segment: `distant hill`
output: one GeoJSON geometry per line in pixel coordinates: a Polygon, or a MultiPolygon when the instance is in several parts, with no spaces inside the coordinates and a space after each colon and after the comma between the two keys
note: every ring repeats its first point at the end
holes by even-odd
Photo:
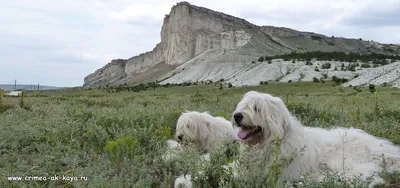
{"type": "MultiPolygon", "coordinates": [[[[171,12],[165,16],[161,30],[161,40],[153,50],[128,59],[115,59],[93,73],[84,78],[84,87],[94,87],[127,83],[133,83],[150,82],[164,80],[161,84],[174,83],[180,83],[188,81],[208,81],[229,80],[234,85],[257,84],[261,81],[266,81],[284,76],[279,70],[271,71],[269,66],[262,70],[252,63],[262,56],[267,57],[294,53],[319,52],[339,52],[363,54],[370,54],[375,53],[389,55],[400,54],[400,45],[392,44],[384,44],[373,41],[366,41],[360,38],[354,39],[331,36],[281,27],[255,25],[243,19],[205,8],[192,5],[186,2],[181,2],[171,8],[171,12]],[[250,73],[247,68],[254,67],[258,71],[250,73]]],[[[390,83],[397,83],[398,74],[392,74],[397,78],[390,78],[390,83]]],[[[308,74],[300,69],[300,74],[308,74]]],[[[365,69],[372,71],[376,69],[365,69]]],[[[323,73],[319,72],[321,77],[323,73]]]]}
{"type": "MultiPolygon", "coordinates": [[[[19,90],[25,89],[26,90],[37,90],[37,85],[17,85],[16,89],[19,90]]],[[[0,89],[7,91],[11,91],[14,90],[15,87],[14,84],[0,84],[0,89]]],[[[43,86],[39,85],[39,90],[49,90],[62,89],[63,87],[46,86],[43,86]]]]}

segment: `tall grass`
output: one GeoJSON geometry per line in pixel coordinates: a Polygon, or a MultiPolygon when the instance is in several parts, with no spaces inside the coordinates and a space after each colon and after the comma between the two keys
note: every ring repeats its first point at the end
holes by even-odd
{"type": "MultiPolygon", "coordinates": [[[[277,179],[282,162],[276,163],[269,176],[256,170],[239,178],[234,178],[231,169],[222,168],[222,164],[227,164],[233,160],[226,157],[224,148],[212,154],[210,163],[203,163],[199,153],[190,148],[177,158],[166,161],[161,158],[166,151],[166,140],[173,138],[176,122],[181,112],[185,110],[209,111],[211,114],[230,118],[235,106],[246,91],[253,90],[270,93],[284,99],[290,111],[307,126],[328,128],[334,126],[357,127],[365,130],[373,135],[386,138],[395,143],[400,145],[400,90],[388,88],[377,88],[380,94],[376,95],[368,91],[356,92],[351,88],[332,87],[332,83],[313,83],[270,84],[254,87],[216,89],[211,85],[159,88],[137,92],[122,91],[118,93],[109,93],[99,90],[62,90],[37,93],[26,93],[23,106],[27,106],[26,98],[29,98],[29,108],[20,107],[18,98],[4,97],[3,102],[11,107],[0,111],[0,187],[170,187],[176,176],[182,173],[189,173],[196,177],[195,184],[201,187],[281,187],[285,185],[277,179]],[[89,180],[65,181],[7,181],[6,176],[52,176],[54,175],[78,177],[85,176],[89,180]]],[[[353,184],[362,187],[363,182],[356,180],[341,181],[341,176],[332,172],[330,178],[320,184],[304,179],[303,186],[312,187],[348,187],[353,184]]],[[[399,175],[386,175],[394,185],[398,181],[399,175]]],[[[245,160],[237,159],[244,169],[250,168],[245,160]]]]}

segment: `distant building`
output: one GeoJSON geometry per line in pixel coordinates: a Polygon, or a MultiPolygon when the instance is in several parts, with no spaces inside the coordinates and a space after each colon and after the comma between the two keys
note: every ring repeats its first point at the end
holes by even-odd
{"type": "Polygon", "coordinates": [[[10,92],[5,94],[5,95],[10,96],[20,96],[22,92],[23,91],[12,91],[10,92]]]}

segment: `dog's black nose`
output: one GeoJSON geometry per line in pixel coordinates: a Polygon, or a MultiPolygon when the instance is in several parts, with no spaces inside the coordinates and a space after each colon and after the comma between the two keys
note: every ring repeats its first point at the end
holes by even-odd
{"type": "Polygon", "coordinates": [[[237,113],[235,114],[234,115],[234,119],[236,123],[237,121],[237,123],[241,121],[242,121],[243,117],[243,114],[241,113],[237,113]]]}
{"type": "Polygon", "coordinates": [[[179,135],[178,138],[181,142],[183,138],[183,136],[181,135],[179,135]]]}

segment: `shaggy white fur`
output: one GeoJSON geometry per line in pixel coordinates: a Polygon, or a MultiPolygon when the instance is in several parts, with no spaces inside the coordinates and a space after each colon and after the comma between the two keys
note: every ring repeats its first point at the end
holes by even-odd
{"type": "MultiPolygon", "coordinates": [[[[290,113],[281,99],[268,94],[251,91],[246,93],[238,104],[233,114],[232,120],[232,124],[240,129],[238,136],[242,139],[243,143],[253,149],[260,150],[270,150],[274,145],[274,140],[277,135],[281,139],[280,150],[280,157],[287,158],[293,157],[293,154],[302,151],[300,155],[295,156],[291,164],[282,170],[282,177],[290,181],[295,181],[300,179],[300,173],[307,173],[320,182],[324,177],[321,171],[328,169],[342,173],[347,177],[351,177],[363,174],[362,178],[373,177],[373,181],[370,186],[384,181],[378,174],[383,170],[382,165],[382,156],[383,154],[388,165],[387,170],[389,173],[400,169],[400,148],[394,145],[387,140],[375,137],[359,129],[349,128],[337,128],[328,130],[320,128],[305,127],[290,113]]],[[[265,173],[267,173],[273,161],[272,152],[266,152],[268,156],[264,157],[267,162],[265,173]]]]}
{"type": "Polygon", "coordinates": [[[184,143],[188,142],[193,144],[199,151],[209,152],[215,149],[220,144],[225,141],[234,140],[240,140],[237,135],[237,130],[234,129],[231,122],[221,117],[214,117],[207,112],[185,111],[179,118],[176,125],[176,137],[178,141],[184,143]]]}
{"type": "MultiPolygon", "coordinates": [[[[176,137],[179,142],[183,144],[186,143],[192,143],[198,150],[208,153],[201,156],[208,162],[210,157],[209,151],[210,153],[223,143],[232,141],[236,140],[240,140],[237,135],[238,131],[232,126],[231,122],[222,117],[215,117],[211,115],[207,112],[185,111],[179,118],[176,125],[176,137]]],[[[184,176],[182,175],[175,180],[174,187],[188,187],[186,188],[192,187],[191,176],[189,175],[184,176]]],[[[170,149],[179,149],[179,144],[174,141],[169,140],[167,144],[170,149]]],[[[168,159],[177,154],[178,153],[169,153],[166,158],[168,159]]]]}

